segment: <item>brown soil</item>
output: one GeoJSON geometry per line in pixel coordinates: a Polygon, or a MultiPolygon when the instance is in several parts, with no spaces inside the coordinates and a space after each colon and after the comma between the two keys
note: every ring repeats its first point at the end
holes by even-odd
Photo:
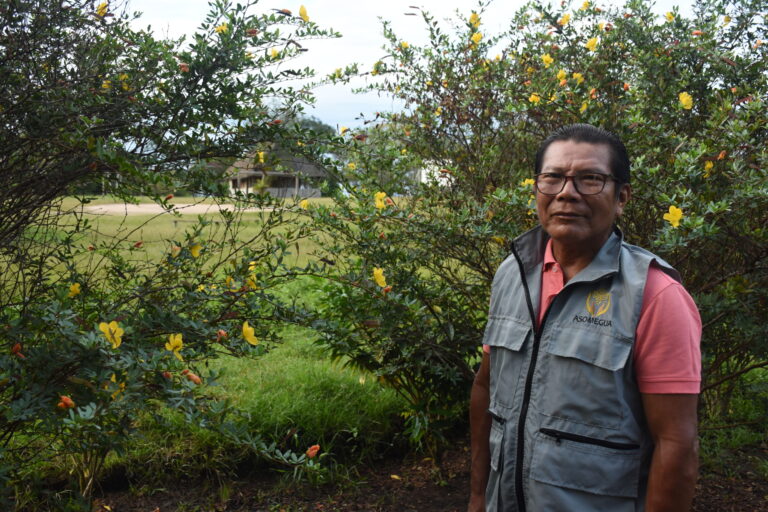
{"type": "MultiPolygon", "coordinates": [[[[362,468],[352,484],[341,487],[281,486],[274,480],[248,479],[228,483],[223,487],[211,481],[199,482],[180,482],[176,485],[154,490],[147,487],[107,494],[97,501],[96,510],[107,510],[106,505],[116,512],[152,512],[213,511],[217,512],[376,511],[450,512],[466,510],[469,476],[469,451],[466,442],[461,442],[445,454],[438,473],[430,460],[409,456],[404,459],[391,458],[368,468],[362,468]]],[[[704,473],[698,484],[694,512],[768,512],[768,483],[751,465],[747,464],[727,476],[716,473],[704,473]]],[[[768,457],[768,449],[757,447],[741,460],[752,461],[768,457]]]]}

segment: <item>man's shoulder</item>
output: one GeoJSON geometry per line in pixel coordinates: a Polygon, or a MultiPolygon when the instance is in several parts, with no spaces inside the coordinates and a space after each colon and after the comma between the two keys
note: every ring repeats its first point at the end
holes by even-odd
{"type": "Polygon", "coordinates": [[[622,254],[626,257],[630,258],[636,262],[643,263],[638,268],[648,268],[648,274],[650,277],[651,269],[654,269],[654,277],[657,273],[665,275],[669,280],[681,283],[681,276],[674,267],[661,257],[644,248],[622,241],[622,254]]]}

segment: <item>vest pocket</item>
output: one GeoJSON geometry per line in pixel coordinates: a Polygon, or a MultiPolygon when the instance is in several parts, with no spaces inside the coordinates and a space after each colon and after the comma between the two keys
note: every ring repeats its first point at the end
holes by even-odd
{"type": "Polygon", "coordinates": [[[530,476],[532,480],[561,488],[570,489],[596,495],[630,498],[638,498],[638,493],[641,453],[639,447],[630,443],[609,443],[605,441],[558,431],[547,429],[542,429],[537,436],[534,444],[530,476]],[[610,448],[605,444],[616,445],[610,448]],[[559,436],[551,435],[556,432],[559,436]]]}
{"type": "Polygon", "coordinates": [[[539,404],[539,411],[549,417],[559,418],[585,425],[616,429],[621,427],[623,419],[628,413],[623,399],[625,383],[623,371],[630,356],[632,345],[631,341],[605,334],[575,330],[553,329],[542,341],[543,357],[540,357],[539,367],[546,370],[546,374],[540,374],[539,381],[544,389],[539,404]]]}
{"type": "Polygon", "coordinates": [[[490,359],[491,369],[490,396],[492,404],[501,409],[512,409],[515,403],[519,403],[518,390],[525,377],[521,370],[524,358],[523,350],[527,339],[532,336],[532,329],[530,324],[525,324],[511,317],[501,316],[491,316],[487,324],[483,343],[491,347],[490,359]]]}
{"type": "Polygon", "coordinates": [[[632,450],[639,449],[639,445],[635,443],[621,443],[594,438],[547,428],[541,428],[540,432],[559,441],[564,439],[576,442],[620,450],[632,450]]]}

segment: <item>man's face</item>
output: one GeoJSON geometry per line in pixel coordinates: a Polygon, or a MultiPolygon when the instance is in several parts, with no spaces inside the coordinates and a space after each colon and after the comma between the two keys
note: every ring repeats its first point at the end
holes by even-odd
{"type": "MultiPolygon", "coordinates": [[[[583,195],[578,192],[572,179],[568,179],[559,195],[549,196],[536,191],[536,200],[537,212],[540,223],[556,244],[563,248],[571,248],[576,251],[593,250],[597,252],[610,235],[615,220],[621,213],[630,196],[629,185],[623,185],[617,197],[616,190],[617,184],[614,180],[608,179],[602,192],[594,195],[583,195]]],[[[541,173],[556,173],[568,176],[574,176],[584,173],[598,173],[612,176],[610,161],[611,151],[608,145],[568,141],[555,141],[547,149],[542,160],[541,173]]]]}

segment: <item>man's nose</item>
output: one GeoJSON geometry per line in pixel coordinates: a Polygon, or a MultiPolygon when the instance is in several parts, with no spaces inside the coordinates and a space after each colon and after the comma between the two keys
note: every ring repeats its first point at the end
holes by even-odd
{"type": "Polygon", "coordinates": [[[565,176],[565,183],[563,188],[557,196],[558,198],[562,196],[563,198],[580,197],[581,195],[576,186],[575,181],[575,176],[565,176]]]}

